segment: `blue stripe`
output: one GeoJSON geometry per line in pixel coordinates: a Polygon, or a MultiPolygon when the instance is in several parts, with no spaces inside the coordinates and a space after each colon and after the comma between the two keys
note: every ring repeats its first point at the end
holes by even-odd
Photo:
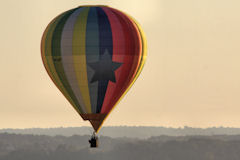
{"type": "MultiPolygon", "coordinates": [[[[110,23],[107,16],[103,10],[99,7],[96,8],[97,11],[99,28],[99,50],[100,58],[101,60],[102,56],[106,50],[107,50],[111,57],[112,58],[113,51],[113,47],[112,34],[110,23]]],[[[109,80],[100,80],[98,83],[98,90],[97,109],[97,113],[100,113],[105,96],[109,80]]]]}
{"type": "MultiPolygon", "coordinates": [[[[91,7],[88,14],[87,24],[86,31],[86,58],[87,64],[90,64],[88,63],[99,61],[99,36],[98,17],[96,7],[91,7]]],[[[91,83],[91,80],[94,74],[94,70],[90,67],[87,65],[87,72],[89,92],[90,96],[92,113],[96,113],[97,109],[98,90],[98,81],[91,83]]]]}

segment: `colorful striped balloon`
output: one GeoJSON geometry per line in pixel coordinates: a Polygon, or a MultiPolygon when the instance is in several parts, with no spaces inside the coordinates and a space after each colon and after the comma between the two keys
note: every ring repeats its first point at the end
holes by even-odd
{"type": "Polygon", "coordinates": [[[50,77],[59,89],[84,120],[89,120],[97,133],[104,120],[109,113],[132,85],[142,70],[146,57],[146,42],[143,35],[143,32],[137,22],[124,13],[112,8],[105,6],[98,5],[96,6],[82,6],[72,9],[61,14],[54,19],[50,23],[43,34],[41,46],[42,58],[44,65],[50,77]]]}

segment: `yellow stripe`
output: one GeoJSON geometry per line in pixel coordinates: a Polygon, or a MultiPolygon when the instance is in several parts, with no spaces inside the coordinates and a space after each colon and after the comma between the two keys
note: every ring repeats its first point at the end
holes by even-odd
{"type": "Polygon", "coordinates": [[[80,91],[82,93],[82,97],[84,102],[87,113],[91,113],[91,104],[89,92],[87,74],[87,70],[86,55],[85,51],[86,51],[85,43],[86,31],[87,18],[89,10],[89,8],[87,8],[83,10],[79,15],[74,26],[73,37],[73,55],[74,67],[80,91]]]}
{"type": "Polygon", "coordinates": [[[79,114],[81,113],[80,111],[74,103],[63,86],[57,74],[52,60],[51,51],[51,45],[53,30],[54,30],[56,25],[59,20],[63,15],[62,13],[60,16],[56,18],[50,23],[46,29],[42,38],[42,47],[41,45],[42,51],[42,57],[45,68],[46,69],[48,74],[54,83],[64,96],[70,103],[79,114]]]}
{"type": "MultiPolygon", "coordinates": [[[[101,125],[96,132],[97,133],[98,133],[102,126],[104,122],[110,114],[112,111],[118,104],[126,94],[132,86],[136,80],[139,76],[142,70],[146,60],[147,52],[147,44],[145,35],[141,27],[134,18],[131,17],[125,13],[123,14],[127,15],[130,20],[132,20],[133,23],[135,23],[140,33],[140,34],[142,41],[142,56],[143,56],[141,61],[140,64],[140,65],[136,74],[133,80],[125,91],[116,103],[109,112],[103,121],[101,125]]],[[[120,12],[124,13],[121,11],[120,11],[120,12]]]]}

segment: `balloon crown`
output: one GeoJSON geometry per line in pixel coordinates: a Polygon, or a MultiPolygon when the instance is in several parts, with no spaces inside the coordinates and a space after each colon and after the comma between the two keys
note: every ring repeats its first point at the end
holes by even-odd
{"type": "Polygon", "coordinates": [[[107,5],[81,5],[78,7],[110,7],[107,5]]]}

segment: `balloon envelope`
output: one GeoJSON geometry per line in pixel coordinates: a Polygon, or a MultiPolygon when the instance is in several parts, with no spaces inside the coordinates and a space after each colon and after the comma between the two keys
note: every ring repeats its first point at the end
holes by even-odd
{"type": "Polygon", "coordinates": [[[47,27],[43,35],[41,45],[42,59],[45,67],[49,75],[58,88],[84,120],[89,120],[97,133],[101,125],[106,117],[121,98],[128,90],[139,75],[145,61],[146,55],[146,43],[141,29],[137,22],[124,13],[115,9],[105,6],[81,6],[65,12],[56,17],[47,27]]]}

